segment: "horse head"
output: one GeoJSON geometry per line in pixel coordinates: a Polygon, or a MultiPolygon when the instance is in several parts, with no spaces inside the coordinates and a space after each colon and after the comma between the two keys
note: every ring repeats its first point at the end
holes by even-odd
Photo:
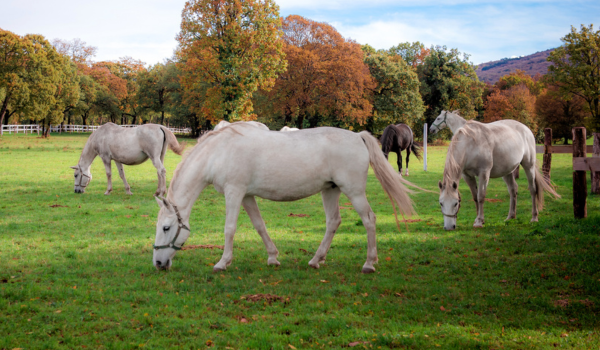
{"type": "Polygon", "coordinates": [[[430,134],[435,134],[441,130],[447,127],[448,127],[447,122],[448,113],[450,113],[450,112],[443,110],[437,118],[435,119],[430,128],[429,131],[430,134]]]}
{"type": "Polygon", "coordinates": [[[440,191],[439,201],[441,206],[441,210],[444,217],[444,230],[453,230],[456,228],[456,224],[458,212],[460,208],[461,199],[460,194],[458,190],[458,185],[456,181],[452,181],[444,179],[444,182],[440,181],[438,184],[440,191]]]}
{"type": "Polygon", "coordinates": [[[74,169],[74,193],[84,193],[86,188],[92,180],[92,176],[89,168],[85,171],[79,164],[76,166],[72,166],[69,168],[74,169]]]}
{"type": "Polygon", "coordinates": [[[172,204],[165,198],[159,197],[155,197],[160,209],[157,220],[156,229],[156,234],[153,257],[153,265],[160,270],[167,270],[171,267],[173,258],[178,250],[180,250],[190,235],[190,230],[181,217],[178,208],[172,204]]]}

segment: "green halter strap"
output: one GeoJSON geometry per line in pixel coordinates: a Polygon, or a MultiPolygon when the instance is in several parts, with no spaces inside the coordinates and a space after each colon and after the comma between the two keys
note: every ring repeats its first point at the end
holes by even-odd
{"type": "Polygon", "coordinates": [[[175,243],[179,235],[182,228],[184,228],[189,231],[191,231],[188,227],[184,225],[179,212],[176,206],[172,205],[175,211],[177,217],[178,223],[178,228],[175,236],[172,241],[168,244],[159,246],[153,245],[154,250],[156,250],[168,248],[172,248],[175,250],[181,250],[183,246],[183,244],[179,247],[175,245],[175,243]]]}

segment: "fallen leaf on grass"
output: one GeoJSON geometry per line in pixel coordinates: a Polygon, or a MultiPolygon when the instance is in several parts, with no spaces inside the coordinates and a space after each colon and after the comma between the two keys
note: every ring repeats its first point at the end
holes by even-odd
{"type": "Polygon", "coordinates": [[[218,245],[191,245],[189,246],[185,246],[181,249],[184,250],[199,249],[213,249],[217,248],[220,249],[224,249],[224,246],[218,245]]]}
{"type": "Polygon", "coordinates": [[[347,345],[350,347],[354,347],[361,344],[369,344],[369,342],[363,342],[357,341],[359,342],[352,342],[347,345]]]}
{"type": "Polygon", "coordinates": [[[307,254],[308,254],[308,251],[306,249],[300,248],[299,249],[299,250],[307,254]]]}
{"type": "Polygon", "coordinates": [[[325,283],[329,283],[329,281],[325,280],[320,280],[320,282],[325,283]]]}
{"type": "Polygon", "coordinates": [[[295,214],[291,213],[287,216],[290,217],[308,217],[311,215],[305,214],[295,214]]]}
{"type": "Polygon", "coordinates": [[[503,202],[503,200],[492,198],[485,198],[485,201],[490,202],[503,202]]]}
{"type": "Polygon", "coordinates": [[[53,204],[55,205],[51,205],[49,206],[53,208],[60,207],[69,207],[67,206],[60,205],[58,204],[53,204]]]}
{"type": "Polygon", "coordinates": [[[390,258],[389,256],[384,259],[387,261],[391,261],[391,256],[390,258]]]}
{"type": "Polygon", "coordinates": [[[339,206],[339,209],[352,209],[354,208],[350,207],[339,206]]]}
{"type": "Polygon", "coordinates": [[[284,297],[279,296],[272,294],[253,294],[255,295],[250,295],[242,296],[240,299],[249,301],[254,302],[263,301],[263,300],[269,303],[270,304],[274,301],[281,301],[281,302],[285,301],[284,297]]]}
{"type": "Polygon", "coordinates": [[[507,283],[507,280],[501,280],[500,283],[507,283]]]}
{"type": "Polygon", "coordinates": [[[141,215],[141,217],[148,217],[148,215],[141,215]]]}
{"type": "Polygon", "coordinates": [[[561,299],[563,300],[558,300],[554,301],[554,305],[558,307],[563,307],[563,308],[569,305],[569,300],[567,299],[561,299]]]}
{"type": "Polygon", "coordinates": [[[63,310],[59,310],[55,311],[55,313],[61,313],[62,311],[63,310]]]}
{"type": "Polygon", "coordinates": [[[442,306],[440,306],[440,310],[445,312],[449,312],[452,310],[448,310],[446,309],[442,306]]]}
{"type": "Polygon", "coordinates": [[[298,349],[297,348],[290,344],[287,345],[290,347],[290,348],[296,350],[294,349],[298,349]]]}
{"type": "Polygon", "coordinates": [[[409,223],[421,222],[423,220],[419,219],[403,219],[405,220],[400,220],[400,222],[409,223]]]}

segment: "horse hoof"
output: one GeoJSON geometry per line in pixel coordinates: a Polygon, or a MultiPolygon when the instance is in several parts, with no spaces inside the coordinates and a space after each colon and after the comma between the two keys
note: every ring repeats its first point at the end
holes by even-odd
{"type": "Polygon", "coordinates": [[[281,265],[280,262],[275,259],[269,259],[268,261],[268,265],[280,266],[281,265]]]}
{"type": "Polygon", "coordinates": [[[131,192],[126,192],[127,195],[133,195],[133,193],[131,192]]]}
{"type": "Polygon", "coordinates": [[[368,274],[373,273],[375,272],[375,268],[371,267],[364,267],[364,265],[361,272],[364,274],[368,274]]]}
{"type": "Polygon", "coordinates": [[[532,218],[530,222],[538,222],[538,218],[532,218]]]}
{"type": "Polygon", "coordinates": [[[309,266],[315,269],[319,269],[320,267],[321,266],[317,263],[315,263],[309,262],[309,266]]]}
{"type": "Polygon", "coordinates": [[[110,195],[111,193],[111,191],[107,191],[103,194],[106,195],[110,195]]]}
{"type": "Polygon", "coordinates": [[[483,228],[483,224],[479,223],[475,223],[473,226],[473,228],[483,228]]]}
{"type": "Polygon", "coordinates": [[[226,270],[226,267],[217,267],[216,264],[213,268],[213,272],[216,272],[214,273],[224,271],[226,270]]]}

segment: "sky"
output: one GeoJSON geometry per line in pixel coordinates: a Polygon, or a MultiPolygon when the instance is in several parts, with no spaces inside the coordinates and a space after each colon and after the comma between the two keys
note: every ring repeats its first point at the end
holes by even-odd
{"type": "MultiPolygon", "coordinates": [[[[275,0],[280,7],[280,15],[284,17],[293,14],[332,25],[345,37],[378,49],[387,49],[400,43],[419,41],[427,46],[442,45],[467,53],[475,64],[516,56],[526,55],[560,46],[562,37],[569,33],[571,26],[594,24],[596,31],[600,26],[600,1],[487,0],[422,0],[418,1],[398,0],[275,0]]],[[[105,0],[99,1],[63,0],[2,0],[0,20],[0,28],[22,35],[32,33],[41,34],[50,40],[56,39],[71,40],[77,38],[98,49],[95,61],[116,60],[122,57],[129,56],[152,65],[171,57],[177,45],[175,38],[178,32],[185,0],[105,0]]]]}

